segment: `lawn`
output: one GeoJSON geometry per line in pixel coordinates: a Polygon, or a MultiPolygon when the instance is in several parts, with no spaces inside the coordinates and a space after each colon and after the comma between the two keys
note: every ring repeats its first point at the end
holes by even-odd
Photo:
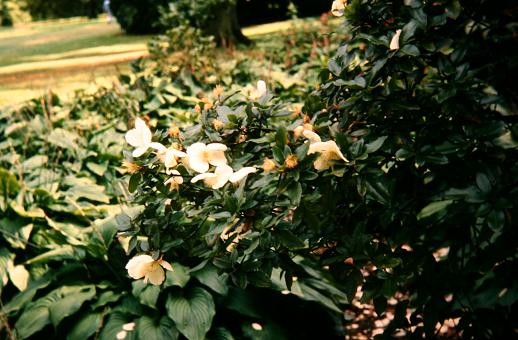
{"type": "Polygon", "coordinates": [[[105,19],[90,20],[79,18],[32,23],[10,29],[0,29],[0,105],[13,104],[26,100],[52,89],[59,93],[68,93],[77,88],[85,88],[91,85],[108,84],[115,80],[116,75],[121,71],[128,69],[128,61],[147,55],[146,43],[150,36],[129,36],[124,34],[116,23],[108,24],[105,19]]]}
{"type": "MultiPolygon", "coordinates": [[[[27,24],[11,29],[0,29],[0,106],[16,104],[38,96],[51,90],[65,96],[72,93],[77,89],[95,88],[100,85],[107,86],[115,82],[119,74],[128,70],[130,61],[147,56],[147,42],[150,36],[131,36],[124,34],[116,23],[107,23],[105,18],[90,20],[82,17],[62,20],[52,20],[27,24]]],[[[244,32],[247,36],[256,37],[289,28],[291,21],[286,21],[245,28],[244,32]]]]}

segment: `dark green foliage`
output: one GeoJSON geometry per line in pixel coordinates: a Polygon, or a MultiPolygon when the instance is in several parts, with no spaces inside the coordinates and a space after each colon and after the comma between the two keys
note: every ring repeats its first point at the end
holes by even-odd
{"type": "Polygon", "coordinates": [[[10,27],[13,26],[13,20],[8,7],[7,8],[7,3],[5,0],[1,0],[3,1],[0,1],[0,26],[6,27],[10,27]]]}
{"type": "Polygon", "coordinates": [[[37,0],[25,0],[25,8],[31,15],[34,20],[40,20],[56,18],[64,18],[78,16],[87,16],[94,19],[98,14],[102,12],[102,1],[94,0],[37,0]]]}
{"type": "Polygon", "coordinates": [[[518,324],[518,286],[513,274],[518,264],[518,165],[516,90],[517,50],[517,11],[512,1],[388,1],[368,1],[354,0],[349,2],[344,29],[353,35],[340,49],[322,78],[327,80],[306,104],[306,109],[320,122],[330,121],[336,124],[336,138],[348,151],[351,167],[335,188],[334,209],[342,209],[332,220],[325,238],[337,245],[321,259],[346,286],[356,286],[349,276],[360,269],[371,268],[363,284],[363,300],[381,303],[397,293],[400,298],[395,318],[385,332],[388,337],[397,329],[428,337],[439,334],[435,324],[460,317],[455,333],[467,338],[515,338],[518,324]],[[402,30],[399,50],[389,50],[389,44],[397,28],[402,30]],[[344,266],[343,261],[348,258],[354,259],[354,266],[344,266]]]}
{"type": "Polygon", "coordinates": [[[164,8],[167,7],[169,0],[111,0],[111,10],[124,31],[130,34],[141,34],[154,33],[158,32],[162,29],[159,24],[160,14],[160,8],[164,8]]]}

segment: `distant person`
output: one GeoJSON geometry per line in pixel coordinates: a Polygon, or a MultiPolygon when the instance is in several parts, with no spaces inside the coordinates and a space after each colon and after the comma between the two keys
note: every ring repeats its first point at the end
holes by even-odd
{"type": "Polygon", "coordinates": [[[113,15],[110,8],[110,0],[104,0],[103,5],[103,11],[107,13],[108,17],[108,23],[111,23],[113,20],[113,15]]]}

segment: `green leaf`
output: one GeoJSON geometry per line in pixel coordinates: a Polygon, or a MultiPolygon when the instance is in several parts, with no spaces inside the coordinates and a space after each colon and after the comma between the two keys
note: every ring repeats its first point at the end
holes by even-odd
{"type": "MultiPolygon", "coordinates": [[[[123,330],[122,328],[124,324],[131,322],[131,318],[123,313],[117,312],[112,312],[109,316],[109,320],[105,323],[99,336],[99,340],[112,340],[116,339],[117,334],[123,330]]],[[[131,340],[136,339],[135,331],[127,332],[126,340],[131,340]]]]}
{"type": "Polygon", "coordinates": [[[177,263],[173,265],[174,272],[166,271],[166,278],[164,283],[164,287],[176,286],[181,288],[185,287],[190,279],[189,268],[177,263]]]}
{"type": "Polygon", "coordinates": [[[108,163],[100,164],[92,162],[88,162],[86,165],[87,168],[93,173],[101,177],[106,173],[108,167],[108,163]]]}
{"type": "Polygon", "coordinates": [[[334,75],[339,76],[342,70],[341,66],[339,65],[335,59],[330,59],[328,63],[328,68],[334,75]]]}
{"type": "Polygon", "coordinates": [[[66,317],[73,314],[79,310],[84,302],[91,299],[95,296],[95,286],[63,286],[51,292],[28,306],[27,307],[17,321],[15,325],[19,338],[24,339],[41,330],[48,324],[52,322],[55,327],[66,317]]]}
{"type": "MultiPolygon", "coordinates": [[[[21,309],[28,303],[33,300],[33,298],[38,290],[47,287],[51,281],[43,278],[34,282],[30,282],[26,290],[15,295],[8,303],[3,306],[2,311],[5,313],[9,313],[17,311],[21,309]]],[[[7,268],[7,263],[4,267],[2,261],[2,252],[0,248],[0,278],[2,268],[6,268],[7,268]]]]}
{"type": "Polygon", "coordinates": [[[440,212],[443,212],[448,206],[454,202],[453,200],[443,200],[445,201],[441,201],[433,202],[431,203],[426,206],[418,213],[417,218],[419,220],[426,218],[427,218],[440,212]]]}
{"type": "Polygon", "coordinates": [[[209,335],[209,338],[213,340],[234,340],[234,337],[233,337],[231,332],[226,329],[222,327],[217,327],[211,331],[209,335]]]}
{"type": "Polygon", "coordinates": [[[300,204],[300,202],[302,195],[302,187],[300,183],[298,182],[292,182],[287,189],[287,195],[290,200],[292,204],[296,206],[300,204]]]}
{"type": "Polygon", "coordinates": [[[365,149],[367,153],[371,153],[375,152],[381,148],[388,136],[381,136],[375,140],[365,145],[365,149]]]}
{"type": "Polygon", "coordinates": [[[503,211],[499,210],[492,210],[488,215],[486,219],[487,222],[490,228],[494,231],[501,231],[504,225],[505,221],[505,215],[503,211]]]}
{"type": "Polygon", "coordinates": [[[173,321],[169,317],[165,316],[161,317],[159,320],[146,316],[144,316],[137,320],[135,329],[136,328],[138,339],[155,340],[173,340],[178,339],[179,335],[178,331],[173,321]]]}
{"type": "Polygon", "coordinates": [[[0,198],[6,196],[8,197],[13,196],[17,193],[20,188],[20,186],[16,178],[16,176],[7,170],[2,168],[0,168],[0,198]]]}
{"type": "Polygon", "coordinates": [[[52,130],[52,131],[48,137],[48,142],[56,146],[64,149],[68,149],[75,152],[80,149],[76,142],[80,137],[75,133],[59,128],[52,130]]]}
{"type": "Polygon", "coordinates": [[[215,305],[211,294],[199,287],[194,287],[183,296],[178,293],[171,293],[166,302],[166,307],[168,315],[175,323],[181,333],[190,340],[200,340],[204,339],[212,324],[212,320],[215,314],[215,305]]]}
{"type": "Polygon", "coordinates": [[[19,318],[14,326],[17,331],[18,339],[25,339],[44,328],[48,324],[50,323],[50,316],[48,308],[46,306],[38,305],[33,305],[24,312],[19,318]]]}
{"type": "Polygon", "coordinates": [[[92,299],[96,295],[96,291],[94,286],[82,286],[78,287],[62,287],[61,290],[63,298],[50,305],[49,308],[50,317],[51,321],[55,327],[66,317],[71,315],[75,313],[80,309],[84,302],[92,299]]]}
{"type": "Polygon", "coordinates": [[[291,231],[287,230],[278,229],[273,232],[273,235],[279,239],[282,244],[290,250],[301,249],[305,248],[306,246],[303,240],[302,240],[292,233],[291,231]]]}
{"type": "Polygon", "coordinates": [[[190,273],[203,284],[211,289],[215,292],[225,296],[228,292],[228,287],[227,283],[228,279],[228,273],[219,273],[216,267],[212,263],[208,263],[201,269],[190,273]]]}
{"type": "Polygon", "coordinates": [[[88,313],[81,318],[72,328],[67,335],[67,340],[87,339],[91,336],[96,333],[97,329],[101,326],[102,314],[100,313],[88,313]]]}
{"type": "Polygon", "coordinates": [[[81,198],[90,199],[88,200],[104,203],[110,203],[110,197],[105,194],[105,187],[100,185],[90,184],[88,185],[76,185],[71,188],[66,192],[73,200],[77,200],[81,198]]]}
{"type": "Polygon", "coordinates": [[[476,176],[476,182],[479,189],[486,194],[490,192],[492,187],[489,179],[485,173],[479,172],[476,176]]]}
{"type": "Polygon", "coordinates": [[[142,304],[150,307],[156,309],[157,302],[160,292],[160,287],[158,286],[145,283],[143,280],[132,281],[132,294],[139,299],[142,304]]]}
{"type": "Polygon", "coordinates": [[[420,52],[417,46],[413,45],[405,45],[399,50],[404,54],[416,57],[420,55],[420,52]]]}
{"type": "Polygon", "coordinates": [[[277,128],[275,137],[276,145],[279,149],[283,150],[286,144],[287,138],[287,131],[284,127],[281,127],[277,128]]]}
{"type": "Polygon", "coordinates": [[[141,175],[141,174],[137,172],[130,177],[129,184],[128,188],[129,192],[134,193],[137,188],[142,176],[141,175]]]}

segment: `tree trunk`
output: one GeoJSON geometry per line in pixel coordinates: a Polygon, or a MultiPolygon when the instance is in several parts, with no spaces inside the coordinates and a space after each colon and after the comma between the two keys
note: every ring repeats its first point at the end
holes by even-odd
{"type": "Polygon", "coordinates": [[[226,6],[215,9],[215,19],[209,26],[206,33],[215,36],[217,43],[222,46],[229,47],[239,44],[249,44],[252,42],[242,33],[237,16],[237,10],[235,5],[226,6]]]}

